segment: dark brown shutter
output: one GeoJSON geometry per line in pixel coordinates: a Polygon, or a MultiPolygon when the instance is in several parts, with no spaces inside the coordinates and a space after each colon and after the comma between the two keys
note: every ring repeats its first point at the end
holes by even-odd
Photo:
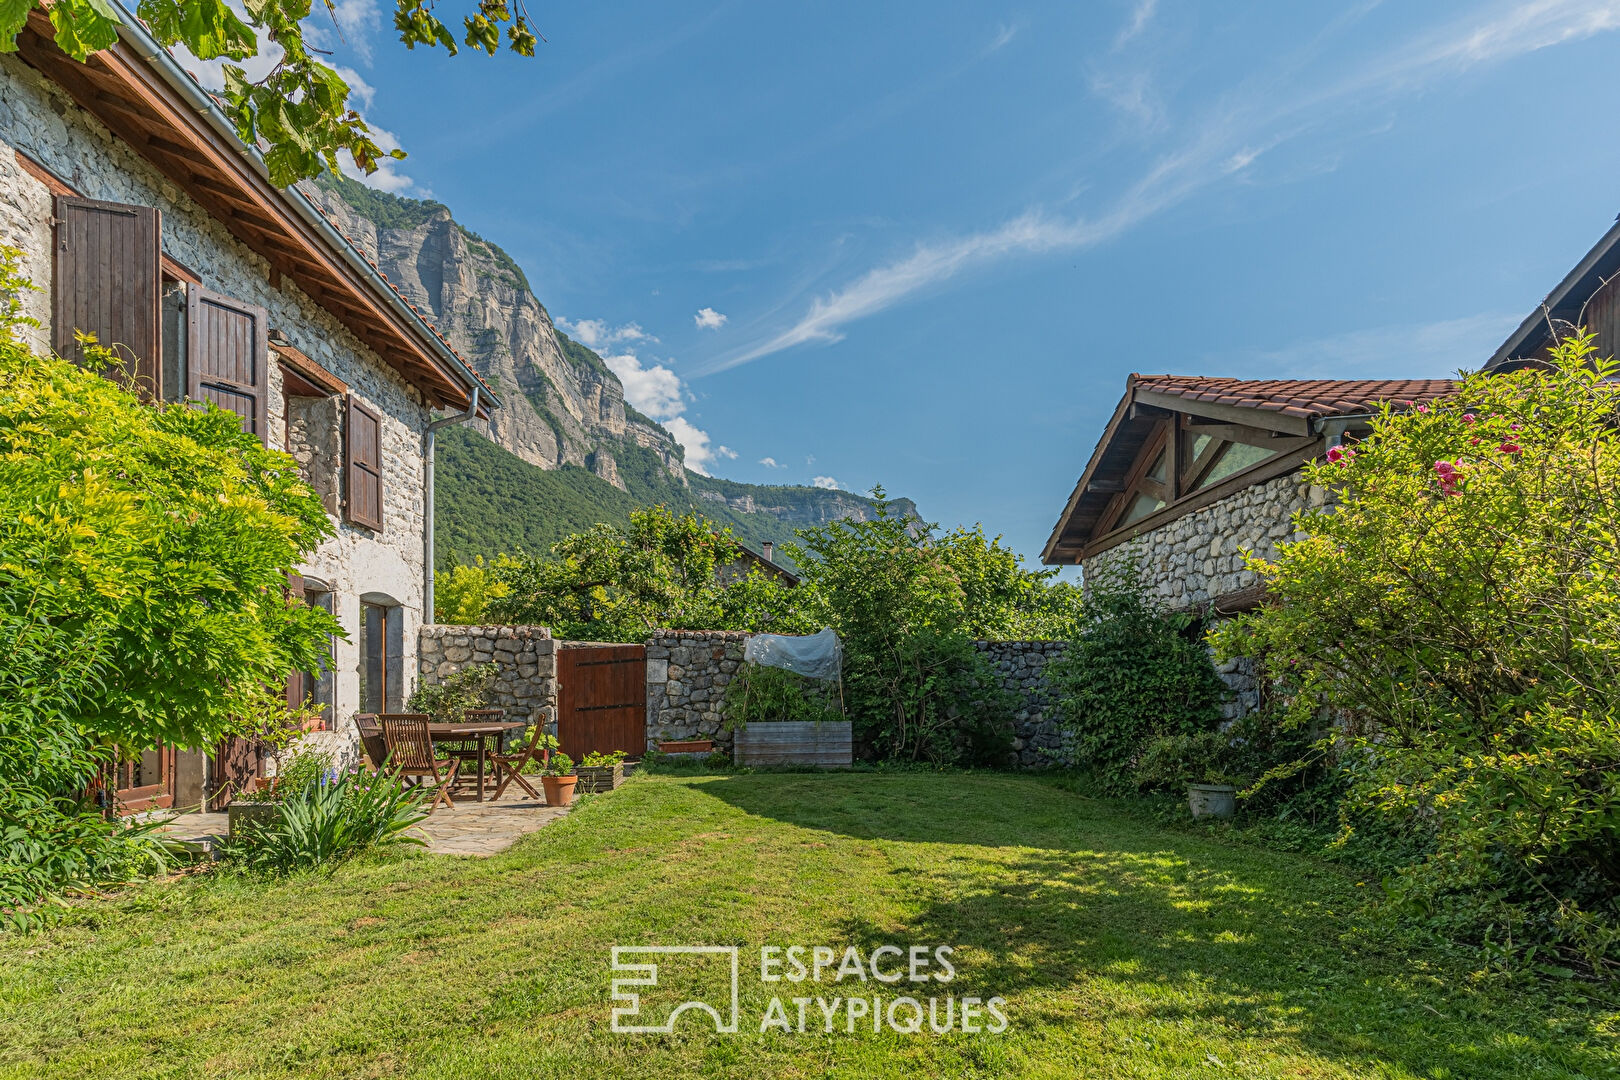
{"type": "Polygon", "coordinates": [[[346,429],[347,493],[347,517],[351,522],[380,531],[382,526],[381,425],[379,415],[350,397],[346,429]]]}
{"type": "Polygon", "coordinates": [[[52,328],[54,351],[73,362],[82,362],[84,353],[75,339],[75,329],[94,334],[99,344],[110,348],[122,358],[143,396],[161,398],[160,262],[161,256],[161,220],[157,209],[64,196],[55,197],[54,279],[52,328]]]}
{"type": "Polygon", "coordinates": [[[262,307],[226,297],[195,285],[188,289],[187,396],[194,400],[213,402],[241,417],[243,429],[268,443],[267,391],[268,387],[267,338],[267,313],[262,307]]]}

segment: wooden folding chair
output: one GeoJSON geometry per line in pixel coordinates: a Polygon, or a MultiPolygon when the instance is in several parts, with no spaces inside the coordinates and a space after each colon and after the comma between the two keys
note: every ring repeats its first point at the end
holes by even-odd
{"type": "Polygon", "coordinates": [[[430,812],[435,811],[441,800],[447,808],[455,809],[448,790],[455,780],[460,763],[456,758],[436,759],[426,714],[384,714],[379,717],[383,732],[389,769],[401,775],[421,779],[432,777],[435,782],[435,795],[429,807],[430,812]]]}
{"type": "Polygon", "coordinates": [[[382,771],[387,757],[387,747],[382,728],[376,714],[357,714],[354,719],[358,729],[364,753],[374,770],[382,771]]]}
{"type": "Polygon", "coordinates": [[[500,775],[493,797],[493,801],[498,801],[508,785],[514,781],[533,798],[541,797],[523,775],[522,770],[538,754],[542,764],[549,761],[550,749],[538,749],[539,739],[544,730],[543,724],[536,724],[533,735],[524,751],[514,754],[496,753],[492,758],[500,775]]]}

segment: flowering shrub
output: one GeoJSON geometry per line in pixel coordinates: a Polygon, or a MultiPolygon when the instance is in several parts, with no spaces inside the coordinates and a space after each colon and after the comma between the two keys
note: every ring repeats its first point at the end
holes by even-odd
{"type": "Polygon", "coordinates": [[[1547,369],[1465,378],[1454,398],[1414,409],[1384,408],[1369,439],[1306,468],[1308,481],[1339,490],[1338,508],[1302,512],[1295,523],[1307,538],[1284,547],[1275,563],[1253,560],[1280,604],[1249,615],[1215,635],[1221,654],[1259,656],[1292,693],[1295,722],[1303,723],[1324,708],[1344,720],[1336,748],[1349,779],[1348,810],[1374,810],[1417,840],[1421,855],[1395,882],[1397,897],[1452,930],[1497,944],[1551,942],[1569,958],[1598,968],[1620,961],[1620,541],[1620,387],[1614,362],[1594,360],[1590,334],[1563,341],[1547,369]]]}

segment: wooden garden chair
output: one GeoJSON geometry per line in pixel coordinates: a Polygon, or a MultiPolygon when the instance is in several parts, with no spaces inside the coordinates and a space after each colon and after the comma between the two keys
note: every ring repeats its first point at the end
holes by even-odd
{"type": "Polygon", "coordinates": [[[454,809],[449,787],[455,782],[460,763],[457,758],[439,759],[435,755],[426,714],[383,714],[379,718],[383,730],[389,769],[404,777],[415,777],[422,781],[431,776],[435,783],[435,795],[429,807],[430,814],[442,801],[447,808],[454,809]]]}
{"type": "Polygon", "coordinates": [[[357,726],[365,755],[374,770],[379,772],[383,769],[387,756],[387,746],[382,727],[376,714],[357,714],[354,719],[357,726]]]}
{"type": "Polygon", "coordinates": [[[492,756],[499,778],[492,801],[498,801],[508,785],[514,781],[533,798],[541,797],[523,775],[522,770],[538,755],[542,764],[549,762],[550,750],[538,748],[539,737],[544,730],[543,724],[537,723],[528,745],[522,752],[513,754],[499,753],[492,756]]]}

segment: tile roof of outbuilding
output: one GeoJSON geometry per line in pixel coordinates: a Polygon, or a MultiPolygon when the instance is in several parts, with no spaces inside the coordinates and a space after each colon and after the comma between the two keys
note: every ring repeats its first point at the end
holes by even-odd
{"type": "Polygon", "coordinates": [[[1131,382],[1137,389],[1199,401],[1271,411],[1306,418],[1338,416],[1370,412],[1383,403],[1420,405],[1453,393],[1457,382],[1449,379],[1348,380],[1252,380],[1218,377],[1163,375],[1131,375],[1131,382]]]}

